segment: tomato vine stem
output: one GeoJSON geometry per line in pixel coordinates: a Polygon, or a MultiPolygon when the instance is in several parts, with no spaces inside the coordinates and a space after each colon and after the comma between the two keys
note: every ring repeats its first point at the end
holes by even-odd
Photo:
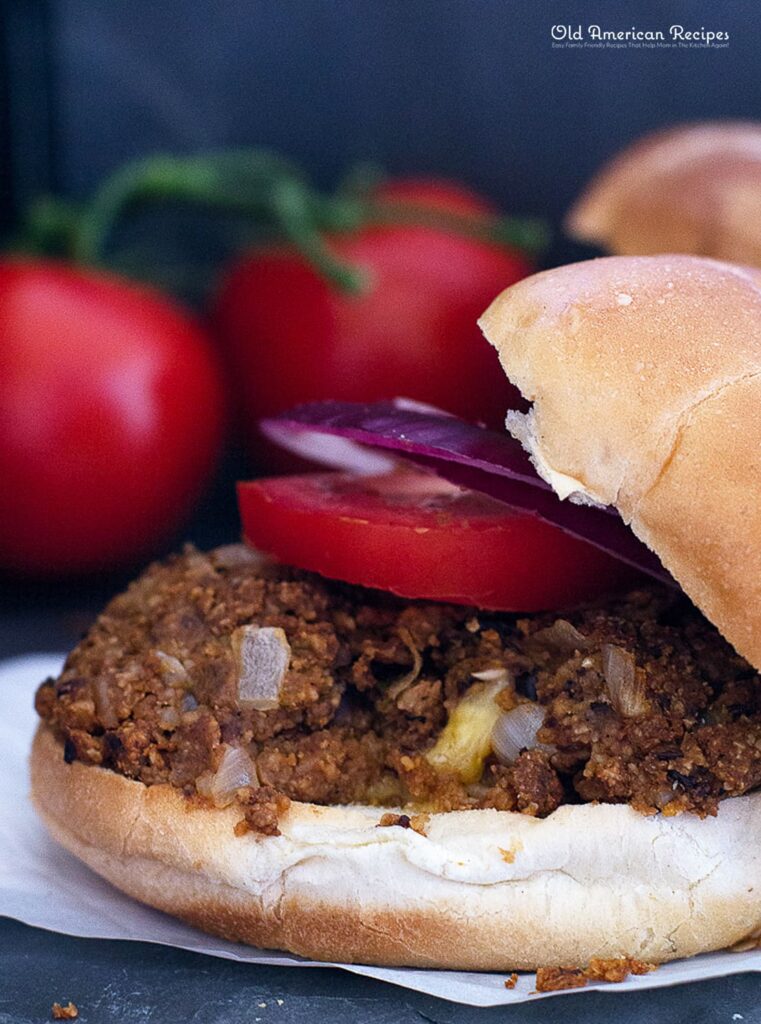
{"type": "Polygon", "coordinates": [[[319,193],[292,162],[266,149],[229,151],[195,156],[156,155],[126,164],[103,182],[88,201],[78,206],[47,197],[32,206],[22,239],[22,249],[67,256],[84,265],[108,265],[108,247],[116,227],[135,207],[176,203],[233,213],[273,230],[294,246],[314,269],[342,291],[358,294],[372,285],[366,269],[347,264],[331,248],[330,237],[371,225],[418,225],[476,238],[488,243],[520,248],[535,254],[548,243],[545,225],[537,220],[500,217],[488,214],[457,214],[404,202],[374,198],[380,172],[361,167],[332,196],[319,193]]]}

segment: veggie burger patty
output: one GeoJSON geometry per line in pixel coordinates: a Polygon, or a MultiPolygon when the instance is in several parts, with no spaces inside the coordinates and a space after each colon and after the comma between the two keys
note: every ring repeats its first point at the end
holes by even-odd
{"type": "Polygon", "coordinates": [[[761,783],[761,692],[757,675],[680,592],[654,586],[563,613],[496,614],[450,605],[414,602],[270,563],[237,544],[204,555],[193,549],[149,568],[127,591],[113,600],[69,657],[60,678],[42,683],[36,697],[37,712],[63,742],[66,760],[104,766],[150,785],[168,782],[196,800],[241,807],[239,830],[278,835],[278,818],[293,800],[323,804],[366,803],[424,813],[478,807],[545,816],[561,804],[593,801],[628,802],[640,812],[715,814],[720,799],[742,793],[761,783]]]}

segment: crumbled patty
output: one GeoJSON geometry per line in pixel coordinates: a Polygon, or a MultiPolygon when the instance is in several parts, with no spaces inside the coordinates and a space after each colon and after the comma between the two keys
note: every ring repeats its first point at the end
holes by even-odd
{"type": "Polygon", "coordinates": [[[104,766],[150,785],[166,782],[197,798],[196,780],[216,772],[229,747],[243,747],[255,768],[254,778],[230,796],[242,812],[238,830],[278,834],[277,821],[292,800],[331,804],[359,802],[426,812],[466,808],[494,808],[544,816],[561,804],[592,801],[627,802],[640,812],[715,814],[720,799],[745,792],[761,783],[761,691],[757,674],[679,592],[653,587],[563,613],[499,614],[449,605],[409,601],[259,560],[237,546],[202,554],[192,549],[150,568],[108,606],[69,658],[59,679],[43,682],[35,699],[38,712],[63,742],[65,760],[104,766]],[[497,669],[510,681],[506,708],[525,701],[539,702],[546,712],[537,745],[506,765],[488,755],[479,781],[466,783],[425,756],[477,674],[497,669]],[[292,650],[277,709],[264,711],[240,706],[232,633],[249,624],[283,629],[292,650]],[[620,675],[629,679],[621,694],[620,675]]]}
{"type": "Polygon", "coordinates": [[[583,987],[590,981],[603,981],[611,983],[619,983],[627,979],[630,974],[643,975],[656,970],[656,965],[638,960],[634,958],[625,957],[612,959],[596,958],[592,959],[586,968],[543,967],[536,970],[536,992],[552,992],[583,987]]]}

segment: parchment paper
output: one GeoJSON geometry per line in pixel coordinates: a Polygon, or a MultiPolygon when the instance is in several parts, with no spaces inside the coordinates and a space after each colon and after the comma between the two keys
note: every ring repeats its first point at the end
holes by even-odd
{"type": "MultiPolygon", "coordinates": [[[[264,951],[215,939],[142,905],[119,893],[49,839],[29,802],[27,756],[37,719],[32,706],[34,689],[43,678],[57,673],[63,660],[59,655],[40,655],[0,662],[0,692],[3,698],[0,719],[0,916],[9,916],[32,926],[80,937],[147,941],[238,961],[295,967],[331,966],[459,1003],[475,1006],[494,1006],[544,998],[534,992],[534,974],[522,974],[515,989],[505,989],[506,974],[496,974],[380,968],[355,965],[319,964],[280,953],[264,951]]],[[[761,969],[761,950],[742,953],[721,952],[663,966],[651,974],[614,985],[597,984],[559,994],[579,994],[598,989],[613,992],[652,988],[761,969]]]]}

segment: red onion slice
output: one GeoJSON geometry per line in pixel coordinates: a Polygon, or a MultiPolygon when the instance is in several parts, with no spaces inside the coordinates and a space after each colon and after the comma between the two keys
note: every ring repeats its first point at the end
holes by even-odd
{"type": "Polygon", "coordinates": [[[468,423],[433,407],[403,399],[370,403],[324,401],[301,405],[276,417],[262,420],[259,427],[270,440],[312,460],[341,469],[355,469],[350,456],[357,456],[361,472],[367,448],[391,450],[406,458],[441,460],[526,483],[550,491],[549,485],[539,477],[519,442],[510,436],[468,423]],[[345,446],[333,448],[327,440],[318,445],[317,435],[339,437],[362,446],[359,451],[345,446]]]}
{"type": "Polygon", "coordinates": [[[393,470],[398,463],[394,457],[385,455],[369,446],[339,435],[320,430],[309,429],[289,420],[269,419],[261,421],[260,428],[268,439],[306,460],[338,470],[351,472],[361,475],[379,475],[393,470]]]}
{"type": "Polygon", "coordinates": [[[401,400],[365,404],[344,402],[314,402],[261,422],[261,429],[270,440],[307,457],[341,469],[351,468],[361,473],[374,472],[373,464],[367,461],[372,449],[384,449],[456,485],[489,495],[502,503],[533,514],[661,582],[676,585],[655,554],[643,546],[612,508],[603,509],[560,501],[546,482],[539,477],[525,452],[513,437],[467,423],[446,413],[401,400]],[[339,438],[345,442],[338,462],[330,444],[339,438]],[[318,442],[321,435],[325,436],[322,447],[318,442]]]}

